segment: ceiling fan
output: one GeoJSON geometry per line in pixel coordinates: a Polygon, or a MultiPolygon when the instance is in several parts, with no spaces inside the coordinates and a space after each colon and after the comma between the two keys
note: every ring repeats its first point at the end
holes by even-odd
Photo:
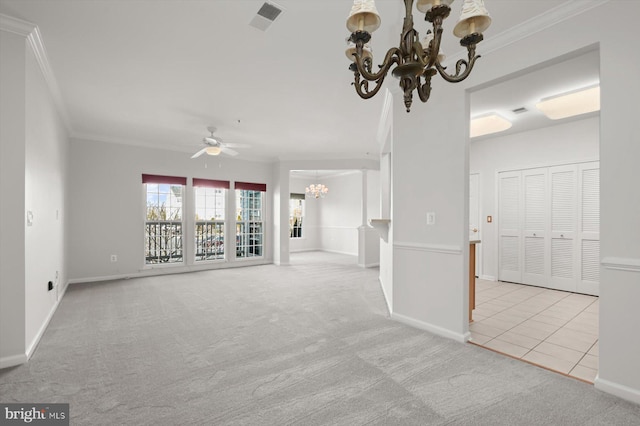
{"type": "Polygon", "coordinates": [[[210,136],[203,137],[204,148],[195,153],[191,158],[196,158],[205,153],[209,155],[216,156],[222,153],[232,156],[236,156],[240,153],[231,148],[243,148],[249,145],[228,143],[224,143],[221,138],[213,135],[216,129],[213,125],[206,128],[210,132],[210,136]]]}

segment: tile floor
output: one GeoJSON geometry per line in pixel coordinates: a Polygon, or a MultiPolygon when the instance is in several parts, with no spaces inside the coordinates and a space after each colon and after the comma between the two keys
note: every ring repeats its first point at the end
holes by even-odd
{"type": "Polygon", "coordinates": [[[470,324],[471,342],[561,373],[592,383],[596,376],[598,367],[598,297],[571,293],[518,284],[488,281],[476,279],[476,308],[473,312],[474,322],[470,324]]]}

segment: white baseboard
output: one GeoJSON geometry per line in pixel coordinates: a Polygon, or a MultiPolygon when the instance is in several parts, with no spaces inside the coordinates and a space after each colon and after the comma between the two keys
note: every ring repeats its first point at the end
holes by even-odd
{"type": "Polygon", "coordinates": [[[61,294],[57,298],[56,303],[52,307],[47,317],[41,326],[31,343],[28,347],[26,353],[26,362],[31,358],[35,351],[50,322],[67,290],[68,286],[68,282],[63,288],[61,294]]]}
{"type": "Polygon", "coordinates": [[[379,267],[380,263],[378,262],[374,263],[366,264],[359,264],[357,265],[364,268],[368,268],[379,267]]]}
{"type": "Polygon", "coordinates": [[[607,393],[614,395],[631,402],[638,404],[640,404],[640,390],[631,388],[623,385],[606,380],[601,379],[598,375],[594,381],[595,388],[607,393]]]}
{"type": "Polygon", "coordinates": [[[0,358],[0,369],[11,367],[19,365],[26,363],[28,359],[26,354],[20,354],[16,355],[10,356],[0,358]]]}
{"type": "Polygon", "coordinates": [[[51,308],[49,313],[28,347],[25,354],[14,355],[8,357],[0,358],[0,369],[20,365],[28,362],[34,353],[51,320],[67,290],[69,282],[62,287],[61,294],[58,295],[55,303],[51,308]]]}
{"type": "Polygon", "coordinates": [[[358,253],[353,253],[335,250],[321,249],[320,251],[326,252],[328,253],[332,253],[351,256],[357,257],[358,255],[358,253]]]}
{"type": "Polygon", "coordinates": [[[480,277],[479,278],[483,280],[492,281],[494,282],[497,281],[497,278],[493,276],[487,275],[480,275],[480,277]]]}
{"type": "Polygon", "coordinates": [[[67,283],[74,284],[107,281],[140,278],[165,275],[189,273],[194,272],[200,272],[213,270],[264,265],[275,263],[271,260],[263,260],[257,261],[249,259],[244,259],[236,262],[228,262],[206,266],[192,267],[178,267],[174,268],[168,267],[146,269],[136,272],[128,274],[119,274],[104,276],[87,277],[70,279],[67,283]]]}
{"type": "Polygon", "coordinates": [[[384,286],[382,281],[379,276],[379,282],[387,308],[389,314],[392,318],[393,312],[392,307],[389,301],[391,301],[390,300],[385,290],[385,286],[384,286]]]}
{"type": "Polygon", "coordinates": [[[107,281],[126,279],[132,278],[137,274],[121,274],[119,275],[115,275],[101,276],[81,278],[71,279],[67,282],[70,284],[74,284],[94,282],[107,281]]]}
{"type": "Polygon", "coordinates": [[[450,330],[405,316],[397,313],[392,313],[391,318],[397,321],[419,329],[427,331],[440,336],[452,339],[459,342],[464,343],[468,341],[470,337],[470,332],[462,333],[464,334],[454,332],[450,330]]]}

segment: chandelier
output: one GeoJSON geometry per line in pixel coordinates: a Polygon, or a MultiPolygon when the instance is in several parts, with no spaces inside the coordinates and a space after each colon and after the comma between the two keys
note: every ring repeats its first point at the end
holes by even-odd
{"type": "Polygon", "coordinates": [[[305,188],[305,192],[307,196],[312,197],[317,199],[320,198],[324,198],[328,192],[328,187],[322,184],[312,184],[305,188]]]}
{"type": "MultiPolygon", "coordinates": [[[[305,188],[305,193],[307,197],[318,199],[319,198],[324,198],[329,191],[328,187],[323,184],[312,184],[305,188]]],[[[318,174],[316,170],[316,181],[318,180],[317,177],[318,174]]]]}
{"type": "Polygon", "coordinates": [[[370,45],[371,35],[380,25],[381,21],[373,0],[355,0],[347,21],[347,29],[352,32],[346,54],[353,62],[349,68],[354,74],[355,79],[354,84],[356,91],[361,98],[366,99],[373,97],[380,89],[389,69],[395,64],[392,74],[400,80],[400,86],[404,93],[405,111],[410,112],[414,89],[422,102],[428,102],[431,90],[431,78],[438,73],[445,80],[453,83],[463,81],[470,73],[476,61],[480,56],[475,54],[476,44],[483,40],[482,32],[489,27],[491,20],[482,0],[463,0],[461,15],[453,30],[454,35],[461,38],[460,45],[467,48],[469,58],[456,61],[455,73],[449,74],[441,63],[445,56],[439,51],[443,31],[442,23],[450,14],[452,0],[417,0],[416,9],[425,14],[425,20],[432,24],[433,30],[429,30],[422,41],[414,27],[412,11],[414,0],[404,0],[406,12],[399,47],[394,47],[388,50],[377,72],[372,71],[373,57],[370,45]],[[376,84],[372,89],[369,85],[370,81],[376,84]]]}

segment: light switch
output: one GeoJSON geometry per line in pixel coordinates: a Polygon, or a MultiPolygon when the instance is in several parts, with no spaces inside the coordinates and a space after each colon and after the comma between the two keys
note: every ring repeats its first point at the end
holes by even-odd
{"type": "Polygon", "coordinates": [[[27,211],[27,226],[32,226],[33,224],[33,212],[31,211],[27,211]]]}
{"type": "Polygon", "coordinates": [[[427,225],[434,225],[436,219],[435,212],[427,212],[427,225]]]}

